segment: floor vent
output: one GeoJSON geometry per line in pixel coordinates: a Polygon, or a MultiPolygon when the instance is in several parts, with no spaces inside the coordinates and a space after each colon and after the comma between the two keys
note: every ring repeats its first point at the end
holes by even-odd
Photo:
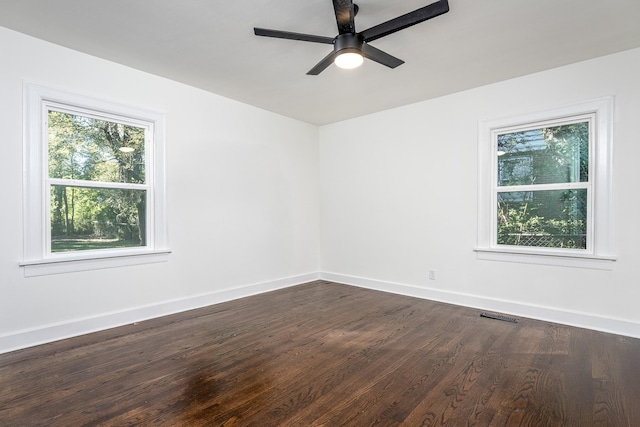
{"type": "Polygon", "coordinates": [[[479,315],[482,317],[494,319],[504,321],[515,323],[519,322],[517,318],[502,315],[484,312],[483,312],[479,315]]]}

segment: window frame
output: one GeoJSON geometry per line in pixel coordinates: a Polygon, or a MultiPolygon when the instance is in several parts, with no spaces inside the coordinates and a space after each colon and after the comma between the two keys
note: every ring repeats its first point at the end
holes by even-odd
{"type": "MultiPolygon", "coordinates": [[[[169,252],[166,207],[165,139],[164,135],[165,119],[163,114],[99,99],[92,98],[30,83],[25,83],[24,126],[23,224],[24,232],[24,254],[21,263],[26,277],[167,261],[169,252]],[[147,240],[145,246],[135,247],[65,252],[51,252],[50,219],[50,185],[60,180],[48,177],[48,113],[50,109],[124,123],[129,123],[146,128],[145,155],[147,210],[147,240]]],[[[87,183],[77,182],[81,186],[87,183]]]]}
{"type": "MultiPolygon", "coordinates": [[[[606,97],[539,112],[492,120],[479,121],[478,159],[478,234],[476,251],[479,259],[488,260],[601,269],[611,269],[614,261],[612,235],[611,195],[612,183],[612,146],[614,97],[606,97]],[[589,180],[587,185],[580,183],[562,183],[561,186],[579,188],[588,187],[587,216],[587,249],[572,249],[501,245],[497,245],[497,194],[504,191],[505,187],[498,187],[498,174],[497,136],[512,131],[540,128],[551,124],[555,125],[585,121],[589,117],[590,129],[589,180]]],[[[513,186],[513,191],[527,191],[535,186],[513,186]]],[[[537,184],[535,190],[542,190],[541,184],[537,184]]],[[[552,189],[555,184],[545,185],[552,189]]]]}

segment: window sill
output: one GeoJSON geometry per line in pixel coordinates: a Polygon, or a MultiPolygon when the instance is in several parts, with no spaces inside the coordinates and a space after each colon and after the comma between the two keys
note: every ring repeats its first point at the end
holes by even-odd
{"type": "Polygon", "coordinates": [[[483,260],[531,264],[555,266],[603,270],[613,270],[614,263],[616,260],[616,256],[608,256],[579,253],[572,254],[565,252],[560,252],[556,253],[550,252],[544,253],[518,248],[475,248],[474,250],[477,254],[477,259],[483,260]]]}
{"type": "Polygon", "coordinates": [[[24,273],[25,277],[33,277],[74,272],[84,271],[154,263],[166,262],[171,251],[167,249],[141,252],[115,253],[107,254],[82,254],[82,256],[65,257],[63,256],[50,259],[30,260],[22,261],[19,266],[24,267],[24,273]]]}

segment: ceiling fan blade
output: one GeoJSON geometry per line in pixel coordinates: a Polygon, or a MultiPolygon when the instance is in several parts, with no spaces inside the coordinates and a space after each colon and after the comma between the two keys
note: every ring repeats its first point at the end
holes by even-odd
{"type": "Polygon", "coordinates": [[[320,36],[290,32],[277,30],[273,30],[261,28],[254,28],[255,35],[269,37],[286,39],[304,41],[318,43],[329,44],[333,44],[335,38],[320,36]]]}
{"type": "Polygon", "coordinates": [[[324,58],[310,70],[305,74],[310,75],[318,75],[330,65],[332,64],[335,58],[336,54],[335,52],[332,52],[324,58]]]}
{"type": "Polygon", "coordinates": [[[435,17],[439,16],[449,11],[448,0],[440,0],[436,2],[424,7],[408,13],[365,30],[360,33],[366,42],[372,41],[401,30],[435,17]]]}
{"type": "Polygon", "coordinates": [[[333,0],[333,4],[336,18],[337,26],[340,34],[351,33],[355,33],[355,27],[354,20],[355,14],[353,0],[333,0]]]}
{"type": "Polygon", "coordinates": [[[368,44],[364,43],[362,47],[362,54],[367,58],[374,61],[391,68],[395,68],[400,65],[401,65],[405,62],[397,58],[368,44]]]}

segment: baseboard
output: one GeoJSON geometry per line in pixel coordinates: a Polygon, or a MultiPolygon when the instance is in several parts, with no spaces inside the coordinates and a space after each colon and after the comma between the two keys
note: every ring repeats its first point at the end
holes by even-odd
{"type": "Polygon", "coordinates": [[[631,337],[640,338],[640,324],[618,319],[603,317],[581,312],[559,310],[554,308],[530,305],[509,301],[494,299],[468,294],[450,292],[429,288],[326,272],[316,272],[242,286],[136,308],[40,327],[0,336],[0,354],[98,331],[207,306],[305,283],[320,279],[376,290],[463,306],[509,314],[631,337]]]}
{"type": "Polygon", "coordinates": [[[320,274],[321,279],[365,288],[420,298],[457,305],[525,317],[583,328],[636,338],[640,338],[640,324],[618,319],[604,317],[582,312],[560,310],[555,308],[524,304],[516,302],[489,298],[468,294],[450,292],[429,288],[370,279],[334,273],[324,272],[320,274]]]}
{"type": "Polygon", "coordinates": [[[98,331],[194,309],[292,286],[320,279],[319,273],[315,272],[232,288],[224,289],[213,292],[136,308],[94,316],[17,332],[0,337],[0,354],[98,331]]]}

